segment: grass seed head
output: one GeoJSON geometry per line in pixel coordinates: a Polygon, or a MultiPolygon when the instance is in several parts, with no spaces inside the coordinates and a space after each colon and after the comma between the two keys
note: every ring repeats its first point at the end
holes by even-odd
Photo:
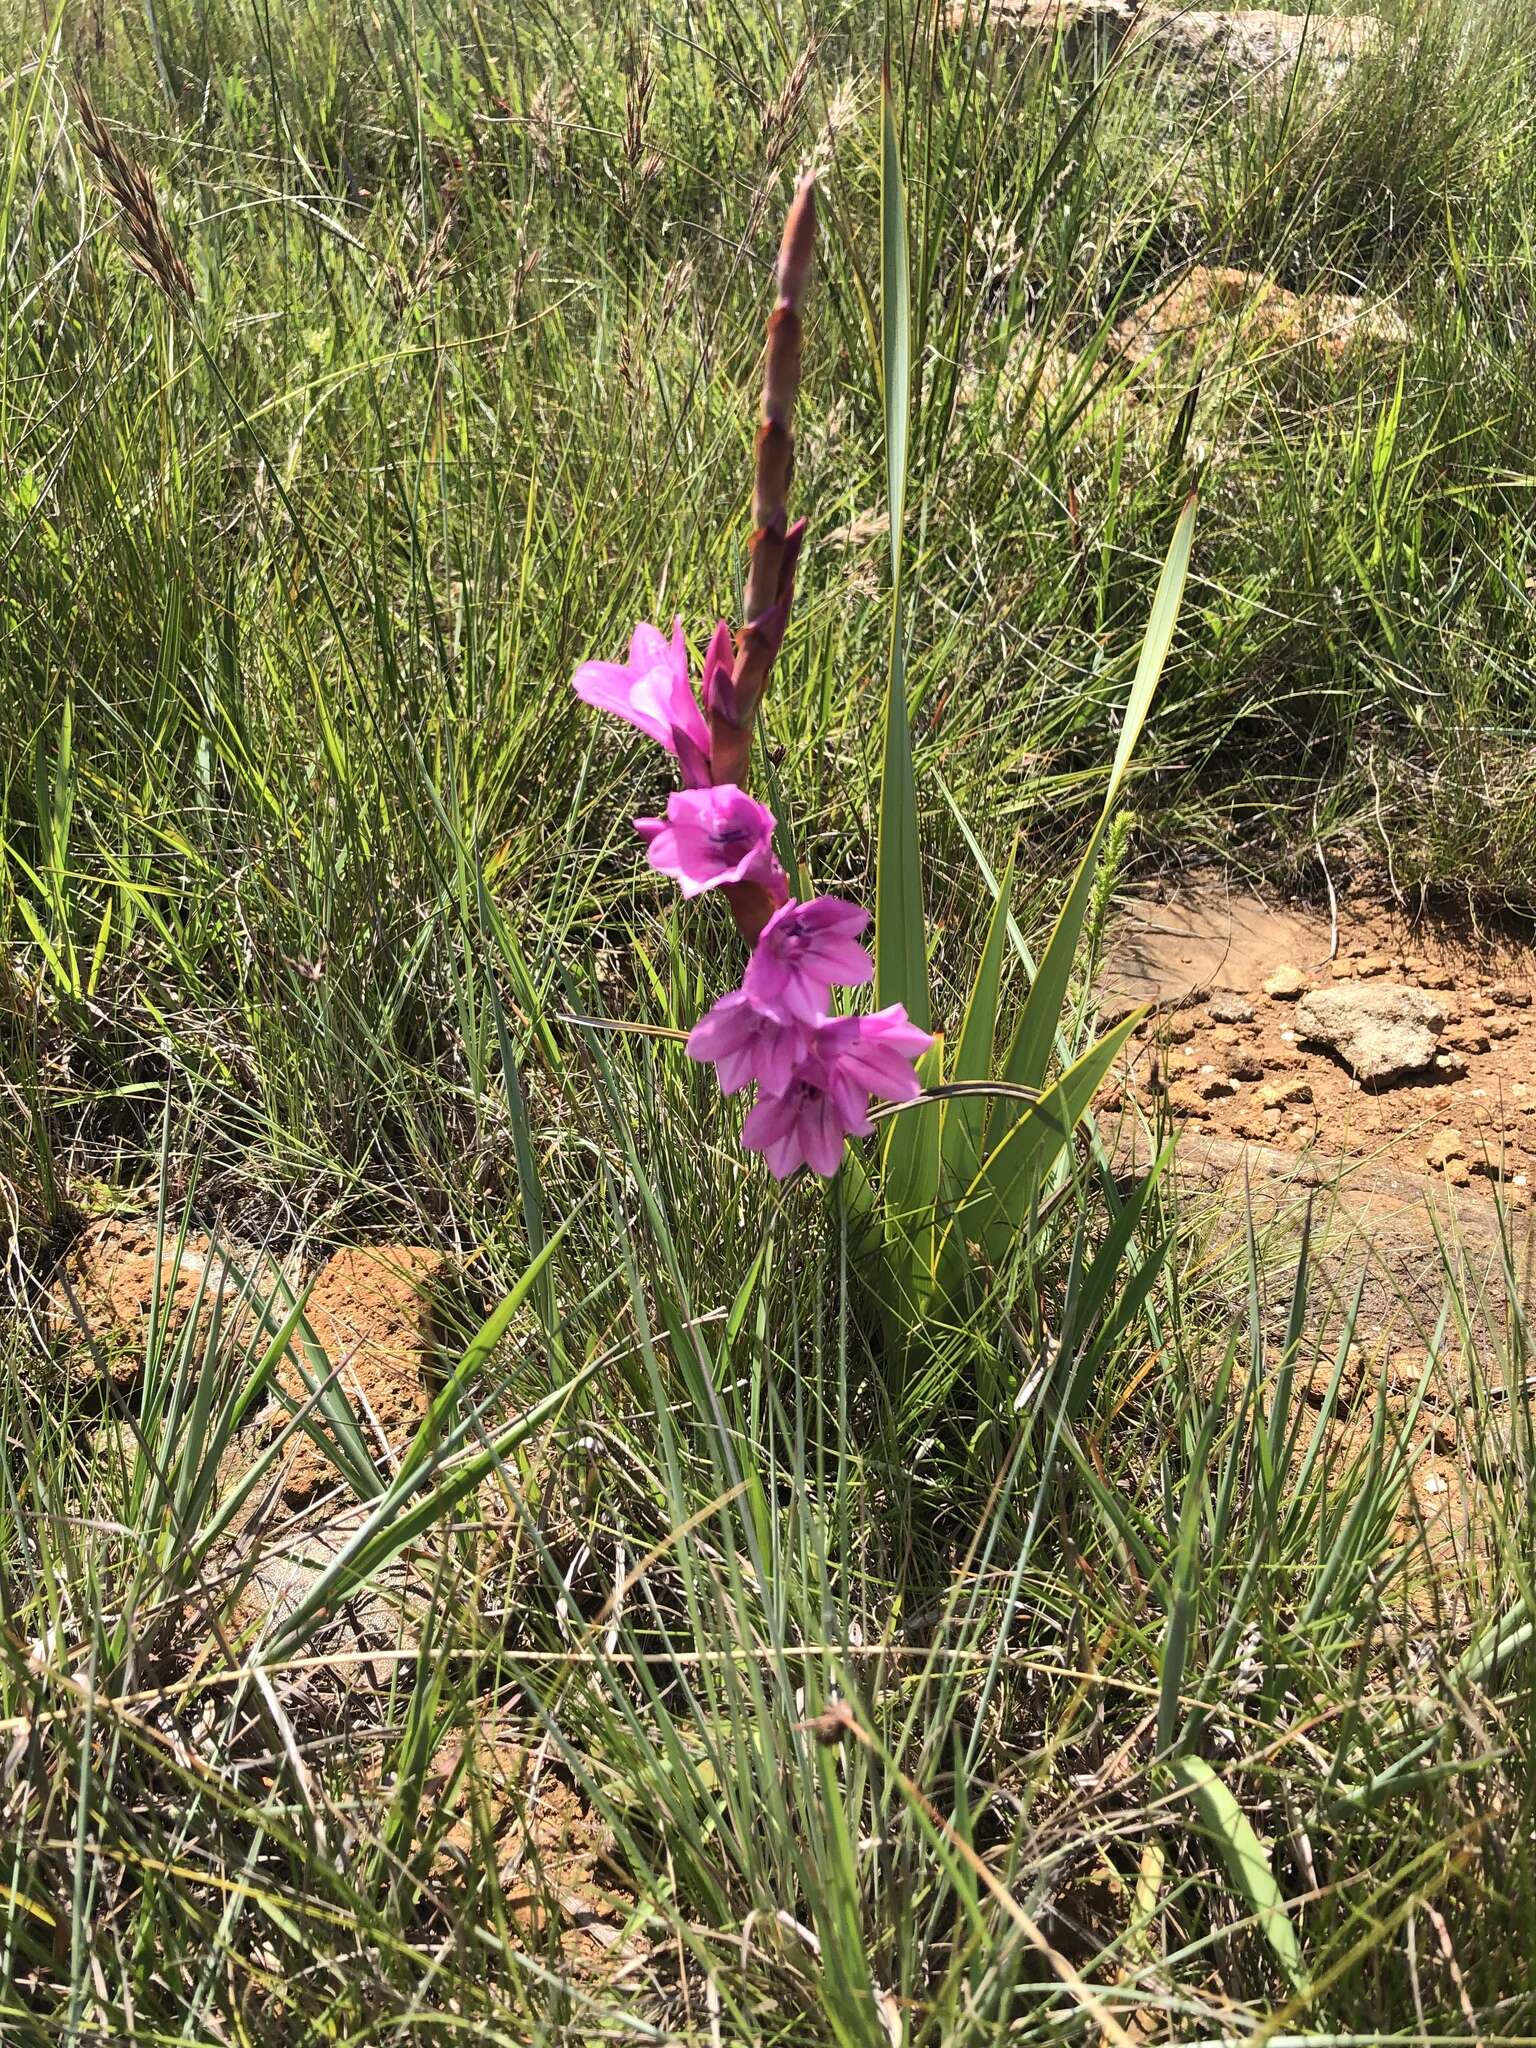
{"type": "Polygon", "coordinates": [[[159,287],[172,306],[189,307],[197,293],[191,272],[175,248],[153,184],[145,168],[132,162],[102,121],[83,85],[75,84],[74,97],[84,139],[119,210],[130,262],[159,287]]]}

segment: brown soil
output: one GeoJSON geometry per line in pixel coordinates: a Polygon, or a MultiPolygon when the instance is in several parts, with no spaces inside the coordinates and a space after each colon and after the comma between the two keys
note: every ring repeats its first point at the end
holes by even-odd
{"type": "MultiPolygon", "coordinates": [[[[305,1314],[337,1380],[370,1436],[376,1455],[388,1465],[398,1461],[426,1412],[431,1396],[429,1378],[438,1348],[434,1317],[449,1264],[442,1254],[424,1247],[392,1246],[353,1248],[336,1253],[316,1275],[305,1314]]],[[[290,1506],[301,1506],[337,1482],[335,1469],[316,1445],[299,1439],[283,1475],[282,1496],[290,1506]]],[[[310,1393],[292,1357],[280,1367],[280,1382],[288,1394],[306,1400],[310,1393]]]]}
{"type": "Polygon", "coordinates": [[[158,1284],[167,1333],[174,1337],[197,1307],[200,1334],[205,1343],[212,1337],[214,1309],[218,1305],[220,1343],[244,1346],[254,1334],[256,1312],[272,1291],[276,1276],[261,1257],[232,1247],[216,1247],[205,1234],[188,1234],[177,1258],[174,1234],[169,1234],[161,1256],[153,1217],[106,1218],[88,1225],[60,1263],[48,1296],[48,1319],[66,1369],[74,1381],[85,1385],[104,1378],[120,1393],[130,1393],[143,1375],[145,1338],[158,1284]]]}
{"type": "MultiPolygon", "coordinates": [[[[359,1419],[380,1470],[391,1471],[410,1443],[430,1403],[438,1345],[435,1316],[450,1262],[441,1254],[423,1247],[377,1246],[339,1251],[319,1270],[305,1309],[324,1359],[305,1358],[303,1373],[293,1350],[278,1367],[278,1382],[290,1400],[306,1401],[330,1371],[359,1419]]],[[[230,1614],[239,1633],[267,1630],[291,1615],[367,1518],[369,1506],[356,1500],[334,1464],[306,1435],[293,1434],[274,1487],[261,1483],[233,1526],[221,1570],[245,1580],[230,1614]]],[[[353,1648],[399,1647],[412,1639],[425,1594],[404,1562],[361,1593],[342,1601],[327,1625],[326,1639],[353,1648]]],[[[231,1487],[259,1455],[264,1433],[260,1425],[231,1446],[224,1483],[231,1487]]],[[[264,1419],[266,1443],[290,1420],[287,1404],[274,1398],[264,1419]]]]}
{"type": "Polygon", "coordinates": [[[621,1924],[629,1902],[613,1893],[599,1872],[611,1846],[608,1831],[554,1764],[532,1753],[510,1734],[486,1725],[477,1727],[467,1747],[463,1734],[451,1734],[431,1761],[428,1785],[436,1816],[445,1810],[454,1816],[440,1842],[435,1868],[446,1877],[464,1863],[485,1861],[492,1852],[513,1925],[528,1937],[543,1931],[552,1913],[557,1917],[565,1961],[585,1972],[603,1959],[632,1961],[633,1951],[622,1935],[621,1924]]]}
{"type": "Polygon", "coordinates": [[[1305,1218],[1311,1228],[1311,1324],[1321,1365],[1301,1392],[1318,1407],[1325,1396],[1342,1315],[1359,1307],[1327,1454],[1343,1482],[1366,1446],[1383,1382],[1390,1427],[1403,1433],[1410,1463],[1395,1534],[1411,1555],[1404,1591],[1412,1618],[1454,1609],[1486,1569],[1487,1491],[1511,1483],[1528,1464],[1528,1448],[1513,1440],[1521,1390],[1504,1382],[1510,1272],[1528,1310],[1536,1304],[1536,1214],[1524,1214],[1536,1174],[1536,959],[1528,949],[1450,925],[1410,925],[1380,903],[1341,908],[1336,948],[1329,918],[1233,893],[1211,881],[1132,898],[1121,912],[1099,983],[1106,1014],[1150,1002],[1155,1011],[1131,1042],[1122,1074],[1099,1098],[1120,1158],[1145,1166],[1151,1125],[1166,1117],[1180,1130],[1176,1169],[1186,1198],[1204,1217],[1205,1284],[1229,1277],[1234,1313],[1246,1313],[1248,1218],[1259,1241],[1267,1324],[1276,1338],[1283,1326],[1305,1218]],[[1291,1022],[1300,988],[1380,976],[1432,990],[1450,1020],[1441,1041],[1458,1068],[1375,1089],[1362,1087],[1331,1053],[1300,1041],[1291,1022]],[[1447,1294],[1447,1262],[1468,1305],[1477,1357],[1463,1357],[1454,1323],[1420,1401],[1431,1337],[1447,1294]],[[1293,988],[1288,998],[1265,994],[1266,981],[1293,988]],[[1505,1216],[1493,1199],[1501,1171],[1505,1216]]]}
{"type": "Polygon", "coordinates": [[[1341,913],[1334,957],[1327,918],[1279,908],[1207,884],[1165,901],[1142,897],[1126,907],[1100,981],[1108,1008],[1149,1001],[1158,1008],[1132,1042],[1122,1082],[1146,1108],[1159,1093],[1176,1120],[1209,1139],[1258,1141],[1285,1151],[1387,1167],[1463,1187],[1500,1182],[1509,1209],[1528,1207],[1536,1181],[1536,954],[1452,927],[1411,926],[1389,907],[1353,905],[1341,913]],[[1436,1066],[1396,1086],[1364,1087],[1327,1051],[1298,1038],[1294,1000],[1266,994],[1265,984],[1289,966],[1296,989],[1374,977],[1433,991],[1447,1018],[1436,1066]]]}

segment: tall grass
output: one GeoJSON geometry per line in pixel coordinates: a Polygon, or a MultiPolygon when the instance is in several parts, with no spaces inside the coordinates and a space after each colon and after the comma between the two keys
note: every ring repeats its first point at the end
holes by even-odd
{"type": "MultiPolygon", "coordinates": [[[[897,1378],[851,1206],[742,1170],[734,1118],[670,1039],[573,1020],[685,1025],[730,978],[628,852],[646,766],[578,715],[565,678],[642,616],[738,610],[758,316],[789,173],[815,157],[828,204],[799,433],[813,544],[765,720],[766,782],[819,883],[873,897],[892,614],[897,613],[934,1021],[955,1033],[1005,875],[998,942],[1036,959],[1094,828],[1170,522],[1200,468],[1201,538],[1134,791],[1146,860],[1207,854],[1307,878],[1320,835],[1414,883],[1528,903],[1529,519],[1530,24],[1514,9],[1412,23],[1335,94],[1195,105],[1137,59],[1098,73],[853,3],[800,16],[730,10],[234,7],[161,1],[7,20],[0,363],[0,1055],[10,1314],[0,1334],[0,2031],[6,2040],[832,2041],[1521,2035],[1536,2017],[1516,1962],[1531,1924],[1529,1435],[1513,1423],[1484,1518],[1424,1591],[1396,1409],[1336,1421],[1347,1328],[1323,1327],[1305,1262],[1276,1315],[1256,1243],[1235,1315],[1168,1185],[1123,1186],[1100,1147],[1072,1148],[963,1319],[934,1318],[897,1378]],[[256,1277],[261,1249],[298,1274],[337,1241],[418,1237],[460,1253],[468,1295],[436,1424],[396,1472],[319,1357],[285,1428],[328,1445],[349,1547],[299,1602],[252,1618],[250,1548],[294,1549],[257,1481],[232,1510],[227,1466],[299,1329],[302,1293],[256,1277]],[[139,1391],[115,1408],[57,1371],[42,1296],[53,1258],[84,1215],[138,1201],[175,1237],[212,1225],[253,1267],[236,1325],[152,1309],[139,1391]],[[1202,384],[1129,377],[1111,330],[1198,261],[1391,301],[1410,337],[1327,361],[1230,350],[1202,384]],[[125,164],[143,169],[194,290],[172,300],[135,269],[78,113],[79,77],[125,164]],[[906,197],[907,361],[882,354],[881,159],[906,197]],[[885,533],[889,402],[907,388],[903,505],[885,533]]],[[[1452,1331],[1489,1425],[1522,1408],[1528,1333],[1448,1271],[1452,1331]]]]}

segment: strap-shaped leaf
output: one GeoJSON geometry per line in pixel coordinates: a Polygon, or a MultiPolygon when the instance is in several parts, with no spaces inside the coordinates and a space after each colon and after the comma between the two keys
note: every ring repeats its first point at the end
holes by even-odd
{"type": "MultiPolygon", "coordinates": [[[[1048,1069],[1071,972],[1089,906],[1101,843],[1156,691],[1171,643],[1188,571],[1197,502],[1192,493],[1178,521],[1158,583],[1099,820],[1079,867],[1027,998],[1004,1069],[1004,1079],[1023,1086],[1040,1087],[1048,1069]]],[[[1005,1111],[994,1118],[994,1135],[1006,1128],[1009,1119],[1005,1111]]]]}
{"type": "Polygon", "coordinates": [[[1178,520],[1159,579],[1104,800],[1104,817],[1111,815],[1152,703],[1173,638],[1188,572],[1198,500],[1192,491],[1178,520]]]}
{"type": "MultiPolygon", "coordinates": [[[[906,1319],[910,1321],[932,1285],[936,1215],[939,1195],[942,1100],[907,1106],[893,1121],[886,1152],[885,1236],[906,1304],[906,1319]]],[[[917,1075],[925,1089],[943,1085],[943,1040],[938,1036],[917,1063],[917,1075]]]]}
{"type": "MultiPolygon", "coordinates": [[[[955,1052],[951,1079],[956,1082],[983,1082],[991,1077],[1003,967],[1007,945],[1009,909],[1017,849],[1016,842],[1002,877],[955,1052]]],[[[971,1183],[980,1161],[983,1129],[989,1105],[985,1098],[972,1097],[951,1100],[943,1111],[941,1149],[941,1186],[958,1190],[971,1183]]]]}
{"type": "Polygon", "coordinates": [[[1304,1992],[1310,1987],[1298,1940],[1266,1851],[1231,1791],[1208,1762],[1194,1755],[1175,1759],[1170,1767],[1177,1781],[1188,1792],[1221,1857],[1235,1890],[1249,1907],[1295,1990],[1304,1992]]]}
{"type": "Polygon", "coordinates": [[[552,1420],[595,1373],[602,1361],[600,1354],[576,1370],[565,1384],[552,1389],[468,1456],[456,1457],[444,1470],[425,1464],[400,1475],[372,1508],[365,1521],[316,1576],[306,1593],[275,1631],[269,1649],[275,1656],[291,1652],[302,1641],[317,1617],[337,1602],[357,1591],[453,1509],[483,1479],[544,1424],[552,1420]],[[436,1484],[425,1485],[436,1472],[436,1484]]]}
{"type": "MultiPolygon", "coordinates": [[[[926,1030],[930,1021],[925,926],[906,677],[905,616],[901,578],[910,406],[910,341],[909,266],[904,185],[894,107],[888,78],[883,87],[881,290],[882,377],[885,401],[887,490],[891,556],[890,629],[877,860],[875,945],[877,1004],[903,1003],[914,1023],[926,1030]]],[[[899,1183],[904,1159],[899,1147],[887,1168],[898,1175],[897,1201],[906,1206],[914,1190],[899,1183]]]]}
{"type": "Polygon", "coordinates": [[[1094,1043],[1072,1067],[1025,1109],[986,1159],[945,1227],[936,1258],[936,1271],[950,1270],[966,1244],[979,1242],[989,1266],[1000,1264],[1023,1228],[1033,1200],[1045,1176],[1061,1154],[1121,1048],[1146,1013],[1138,1009],[1094,1043]]]}
{"type": "MultiPolygon", "coordinates": [[[[1003,1079],[1014,1085],[1038,1089],[1043,1085],[1051,1060],[1070,975],[1088,908],[1107,821],[1101,819],[1090,839],[1027,996],[1003,1070],[1003,1079]]],[[[1007,1110],[998,1110],[993,1121],[994,1140],[1004,1132],[1011,1118],[1007,1110]]]]}
{"type": "Polygon", "coordinates": [[[1158,1750],[1169,1754],[1184,1736],[1183,1690],[1190,1642],[1198,1600],[1200,1554],[1208,1465],[1218,1425],[1227,1413],[1226,1396],[1235,1352],[1230,1345],[1214,1391],[1206,1409],[1186,1474],[1162,1650],[1157,1731],[1158,1750]]]}

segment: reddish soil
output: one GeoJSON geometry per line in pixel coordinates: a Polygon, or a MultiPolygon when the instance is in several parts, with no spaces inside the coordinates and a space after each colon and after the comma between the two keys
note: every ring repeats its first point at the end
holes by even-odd
{"type": "Polygon", "coordinates": [[[177,1259],[173,1232],[159,1253],[153,1217],[105,1218],[87,1225],[61,1262],[50,1290],[47,1313],[67,1371],[80,1384],[106,1378],[119,1393],[130,1393],[143,1375],[145,1338],[158,1284],[166,1330],[173,1338],[196,1307],[203,1341],[212,1338],[214,1305],[218,1303],[220,1344],[247,1344],[255,1332],[255,1310],[245,1302],[248,1280],[260,1306],[276,1280],[264,1259],[227,1246],[216,1249],[205,1234],[188,1234],[177,1259]]]}
{"type": "Polygon", "coordinates": [[[1208,1285],[1227,1275],[1236,1313],[1246,1313],[1246,1219],[1259,1237],[1266,1320],[1277,1339],[1284,1324],[1304,1215],[1312,1224],[1311,1324],[1328,1369],[1301,1390],[1315,1406],[1324,1401],[1341,1314],[1359,1304],[1336,1417],[1326,1427],[1327,1456],[1342,1482],[1365,1449],[1383,1385],[1390,1429],[1402,1435],[1411,1460],[1396,1532],[1414,1558],[1403,1585],[1411,1619],[1434,1609],[1462,1610],[1484,1573],[1488,1491],[1520,1483],[1525,1464],[1505,1346],[1510,1271],[1529,1306],[1536,1301],[1536,1216],[1500,1221],[1493,1198],[1500,1176],[1506,1212],[1529,1209],[1536,1160],[1536,955],[1518,945],[1445,924],[1411,926],[1379,903],[1341,909],[1336,940],[1329,917],[1263,903],[1208,881],[1134,898],[1123,907],[1099,981],[1104,1014],[1154,1005],[1098,1106],[1127,1165],[1147,1163],[1149,1126],[1161,1114],[1179,1126],[1179,1182],[1207,1219],[1203,1258],[1208,1285]],[[1338,1057],[1298,1036],[1295,1005],[1303,989],[1378,978],[1432,991],[1446,1018],[1437,1067],[1390,1086],[1363,1087],[1338,1057]],[[1454,1323],[1424,1390],[1428,1344],[1446,1297],[1449,1259],[1470,1314],[1475,1356],[1463,1357],[1454,1323]]]}
{"type": "Polygon", "coordinates": [[[1158,1007],[1132,1041],[1121,1086],[1148,1110],[1159,1094],[1176,1120],[1210,1139],[1258,1141],[1296,1154],[1311,1151],[1465,1185],[1502,1181],[1507,1207],[1529,1207],[1536,1176],[1536,961],[1529,950],[1447,927],[1412,927],[1387,907],[1353,905],[1341,914],[1335,951],[1328,918],[1271,907],[1207,884],[1163,902],[1144,896],[1127,905],[1100,982],[1109,1009],[1149,1000],[1158,1007]],[[1404,1082],[1365,1087],[1326,1049],[1302,1041],[1295,1028],[1296,997],[1307,988],[1374,977],[1432,991],[1447,1017],[1436,1065],[1404,1082]],[[1265,984],[1284,968],[1296,969],[1289,999],[1265,993],[1265,984]]]}
{"type": "Polygon", "coordinates": [[[459,1865],[494,1859],[513,1925],[526,1935],[540,1933],[552,1915],[560,1927],[562,1952],[568,1964],[588,1971],[603,1958],[630,1962],[636,1953],[615,1922],[621,1923],[630,1901],[612,1894],[599,1872],[611,1843],[607,1830],[557,1768],[493,1725],[477,1727],[467,1753],[463,1735],[451,1733],[431,1762],[429,1779],[434,1821],[445,1811],[453,1816],[437,1852],[436,1869],[445,1878],[459,1865]]]}
{"type": "MultiPolygon", "coordinates": [[[[433,1313],[449,1266],[443,1255],[427,1248],[391,1245],[348,1249],[335,1254],[317,1274],[308,1301],[306,1316],[344,1393],[362,1421],[376,1456],[387,1463],[397,1461],[416,1431],[431,1399],[429,1376],[438,1349],[433,1313]]],[[[337,1482],[337,1473],[318,1447],[305,1439],[298,1441],[284,1473],[282,1495],[289,1506],[301,1506],[337,1482]]],[[[305,1399],[308,1392],[291,1357],[279,1374],[286,1392],[305,1399]]]]}

